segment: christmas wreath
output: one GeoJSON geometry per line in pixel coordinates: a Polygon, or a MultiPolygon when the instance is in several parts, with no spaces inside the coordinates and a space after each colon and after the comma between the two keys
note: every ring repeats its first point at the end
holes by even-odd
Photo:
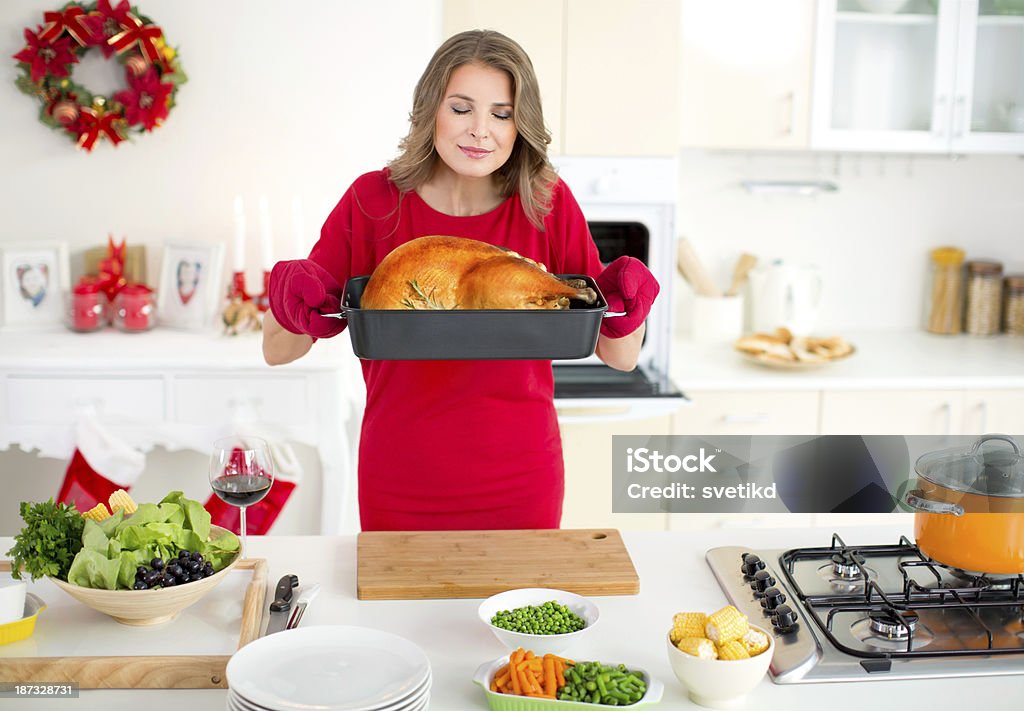
{"type": "Polygon", "coordinates": [[[104,137],[116,146],[132,132],[141,133],[160,126],[173,106],[178,87],[187,80],[175,50],[167,45],[162,30],[125,0],[113,7],[109,0],[99,0],[94,3],[70,2],[58,11],[44,13],[44,25],[24,30],[26,46],[14,56],[22,73],[15,82],[22,92],[37,97],[42,103],[41,122],[66,134],[88,152],[104,137]],[[72,80],[71,70],[84,54],[97,46],[106,58],[113,56],[124,66],[127,88],[108,97],[95,94],[72,80]]]}

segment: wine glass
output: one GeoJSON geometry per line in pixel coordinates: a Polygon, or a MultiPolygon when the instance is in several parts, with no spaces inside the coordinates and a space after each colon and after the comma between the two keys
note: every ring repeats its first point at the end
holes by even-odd
{"type": "Polygon", "coordinates": [[[246,507],[261,501],[269,492],[274,480],[273,461],[268,443],[263,439],[246,435],[233,435],[215,440],[210,460],[209,479],[214,492],[223,502],[240,508],[241,558],[246,556],[246,507]]]}

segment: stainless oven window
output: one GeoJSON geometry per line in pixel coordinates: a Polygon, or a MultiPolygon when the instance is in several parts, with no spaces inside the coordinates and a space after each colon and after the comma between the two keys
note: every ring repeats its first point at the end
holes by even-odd
{"type": "Polygon", "coordinates": [[[587,221],[593,240],[597,247],[601,262],[606,265],[622,256],[629,256],[640,260],[645,264],[649,265],[650,242],[650,233],[647,227],[642,223],[633,221],[587,221]]]}

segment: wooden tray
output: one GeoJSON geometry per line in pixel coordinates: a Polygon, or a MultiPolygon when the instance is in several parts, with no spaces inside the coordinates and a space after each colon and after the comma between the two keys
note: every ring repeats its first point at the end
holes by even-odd
{"type": "MultiPolygon", "coordinates": [[[[227,688],[226,667],[231,655],[183,655],[165,656],[146,656],[3,657],[0,661],[0,682],[77,683],[81,689],[151,688],[156,689],[202,689],[227,688]]],[[[259,636],[267,587],[267,564],[265,559],[242,559],[235,565],[236,569],[252,571],[252,577],[246,589],[238,645],[239,649],[259,636]]],[[[9,559],[0,562],[0,572],[8,572],[12,569],[9,559]]]]}
{"type": "Polygon", "coordinates": [[[639,578],[618,531],[614,529],[592,529],[560,530],[527,530],[386,532],[362,532],[357,538],[357,598],[365,599],[483,598],[510,589],[529,587],[555,588],[583,595],[630,595],[639,593],[639,578]]]}

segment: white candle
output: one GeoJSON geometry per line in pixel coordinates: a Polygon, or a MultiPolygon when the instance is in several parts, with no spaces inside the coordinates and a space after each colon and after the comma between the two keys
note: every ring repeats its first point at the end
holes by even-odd
{"type": "Polygon", "coordinates": [[[293,227],[296,258],[303,258],[307,257],[308,253],[304,231],[301,200],[299,196],[294,196],[292,200],[292,225],[293,227]]]}
{"type": "Polygon", "coordinates": [[[244,207],[241,195],[235,197],[234,202],[234,272],[240,272],[244,271],[245,265],[245,222],[244,207]]]}
{"type": "Polygon", "coordinates": [[[268,200],[265,195],[260,197],[259,207],[260,225],[261,249],[263,264],[263,270],[268,272],[273,268],[272,231],[268,200]]]}

